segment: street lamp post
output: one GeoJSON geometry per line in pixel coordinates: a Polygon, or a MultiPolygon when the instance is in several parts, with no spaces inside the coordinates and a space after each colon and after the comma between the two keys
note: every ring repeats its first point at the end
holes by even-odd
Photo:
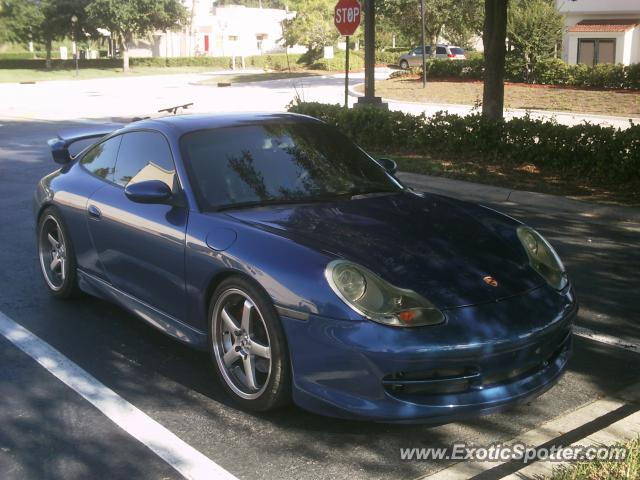
{"type": "Polygon", "coordinates": [[[422,78],[423,88],[426,88],[426,53],[425,48],[426,50],[425,39],[425,13],[424,0],[421,0],[420,6],[421,10],[420,9],[421,19],[421,32],[422,54],[422,78]]]}
{"type": "Polygon", "coordinates": [[[71,16],[72,30],[72,41],[73,53],[75,61],[75,76],[78,77],[79,73],[79,64],[77,44],[76,33],[75,34],[76,28],[76,24],[79,18],[75,15],[71,16]]]}

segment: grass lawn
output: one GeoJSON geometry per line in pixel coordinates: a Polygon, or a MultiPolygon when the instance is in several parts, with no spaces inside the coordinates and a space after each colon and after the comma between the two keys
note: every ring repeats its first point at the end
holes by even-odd
{"type": "Polygon", "coordinates": [[[36,81],[88,79],[114,77],[132,77],[146,75],[162,75],[206,72],[215,71],[215,67],[139,67],[131,68],[130,72],[125,74],[121,68],[107,68],[103,69],[91,68],[83,68],[79,69],[79,74],[76,78],[75,70],[50,70],[52,71],[33,69],[0,69],[0,82],[25,82],[36,81]]]}
{"type": "Polygon", "coordinates": [[[629,450],[628,458],[624,461],[596,461],[580,463],[556,468],[548,480],[607,480],[611,479],[622,480],[634,480],[640,478],[640,439],[636,439],[624,444],[629,450]]]}
{"type": "MultiPolygon", "coordinates": [[[[640,91],[606,91],[550,87],[537,85],[505,84],[505,107],[538,110],[550,110],[598,114],[629,117],[640,117],[640,91]]],[[[403,101],[462,104],[467,105],[476,105],[482,101],[483,84],[480,82],[428,81],[427,88],[423,90],[421,80],[414,77],[376,81],[376,93],[384,98],[403,101]]]]}
{"type": "Polygon", "coordinates": [[[401,152],[377,152],[375,156],[379,158],[386,157],[396,160],[400,171],[450,178],[514,189],[559,195],[582,200],[632,206],[640,206],[640,185],[637,181],[624,184],[607,184],[586,178],[577,178],[573,176],[563,176],[560,172],[549,169],[540,170],[537,166],[524,164],[516,167],[511,164],[503,164],[498,161],[492,162],[486,160],[478,161],[473,159],[463,160],[453,160],[401,152]]]}

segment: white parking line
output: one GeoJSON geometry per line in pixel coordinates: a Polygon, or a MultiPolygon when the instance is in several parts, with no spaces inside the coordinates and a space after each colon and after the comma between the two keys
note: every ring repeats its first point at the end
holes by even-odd
{"type": "Polygon", "coordinates": [[[0,333],[13,344],[35,360],[57,378],[88,401],[123,430],[146,446],[186,478],[196,480],[238,480],[234,476],[121,397],[55,349],[4,314],[0,311],[0,333]]]}
{"type": "Polygon", "coordinates": [[[573,333],[576,335],[613,346],[636,352],[640,353],[640,345],[632,342],[626,341],[620,338],[605,334],[598,333],[586,328],[578,326],[573,326],[573,333]]]}

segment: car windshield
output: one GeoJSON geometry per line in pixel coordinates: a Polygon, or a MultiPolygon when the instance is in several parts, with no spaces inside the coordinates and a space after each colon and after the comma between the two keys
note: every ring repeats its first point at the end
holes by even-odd
{"type": "Polygon", "coordinates": [[[450,50],[452,54],[459,55],[464,55],[464,51],[462,48],[456,47],[451,47],[450,50]]]}
{"type": "Polygon", "coordinates": [[[181,149],[194,190],[203,210],[213,210],[270,204],[321,201],[372,193],[391,193],[401,191],[403,187],[380,166],[349,140],[334,128],[316,122],[297,122],[293,123],[271,123],[197,131],[183,135],[181,139],[181,149]]]}

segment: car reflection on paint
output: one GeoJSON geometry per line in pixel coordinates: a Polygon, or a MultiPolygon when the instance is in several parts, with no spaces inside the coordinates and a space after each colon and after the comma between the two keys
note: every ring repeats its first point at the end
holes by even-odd
{"type": "Polygon", "coordinates": [[[268,410],[292,402],[305,409],[329,416],[395,422],[446,421],[494,411],[539,395],[553,385],[565,371],[571,348],[571,324],[578,308],[563,264],[550,244],[536,231],[489,208],[407,188],[396,178],[393,160],[374,160],[333,128],[313,118],[289,114],[242,114],[234,115],[176,116],[137,122],[121,127],[70,132],[50,141],[53,157],[63,168],[41,179],[34,195],[39,260],[47,288],[56,297],[69,298],[82,291],[117,303],[171,336],[196,348],[207,349],[228,394],[245,409],[268,410]],[[71,158],[70,144],[92,138],[96,143],[71,158]]]}

